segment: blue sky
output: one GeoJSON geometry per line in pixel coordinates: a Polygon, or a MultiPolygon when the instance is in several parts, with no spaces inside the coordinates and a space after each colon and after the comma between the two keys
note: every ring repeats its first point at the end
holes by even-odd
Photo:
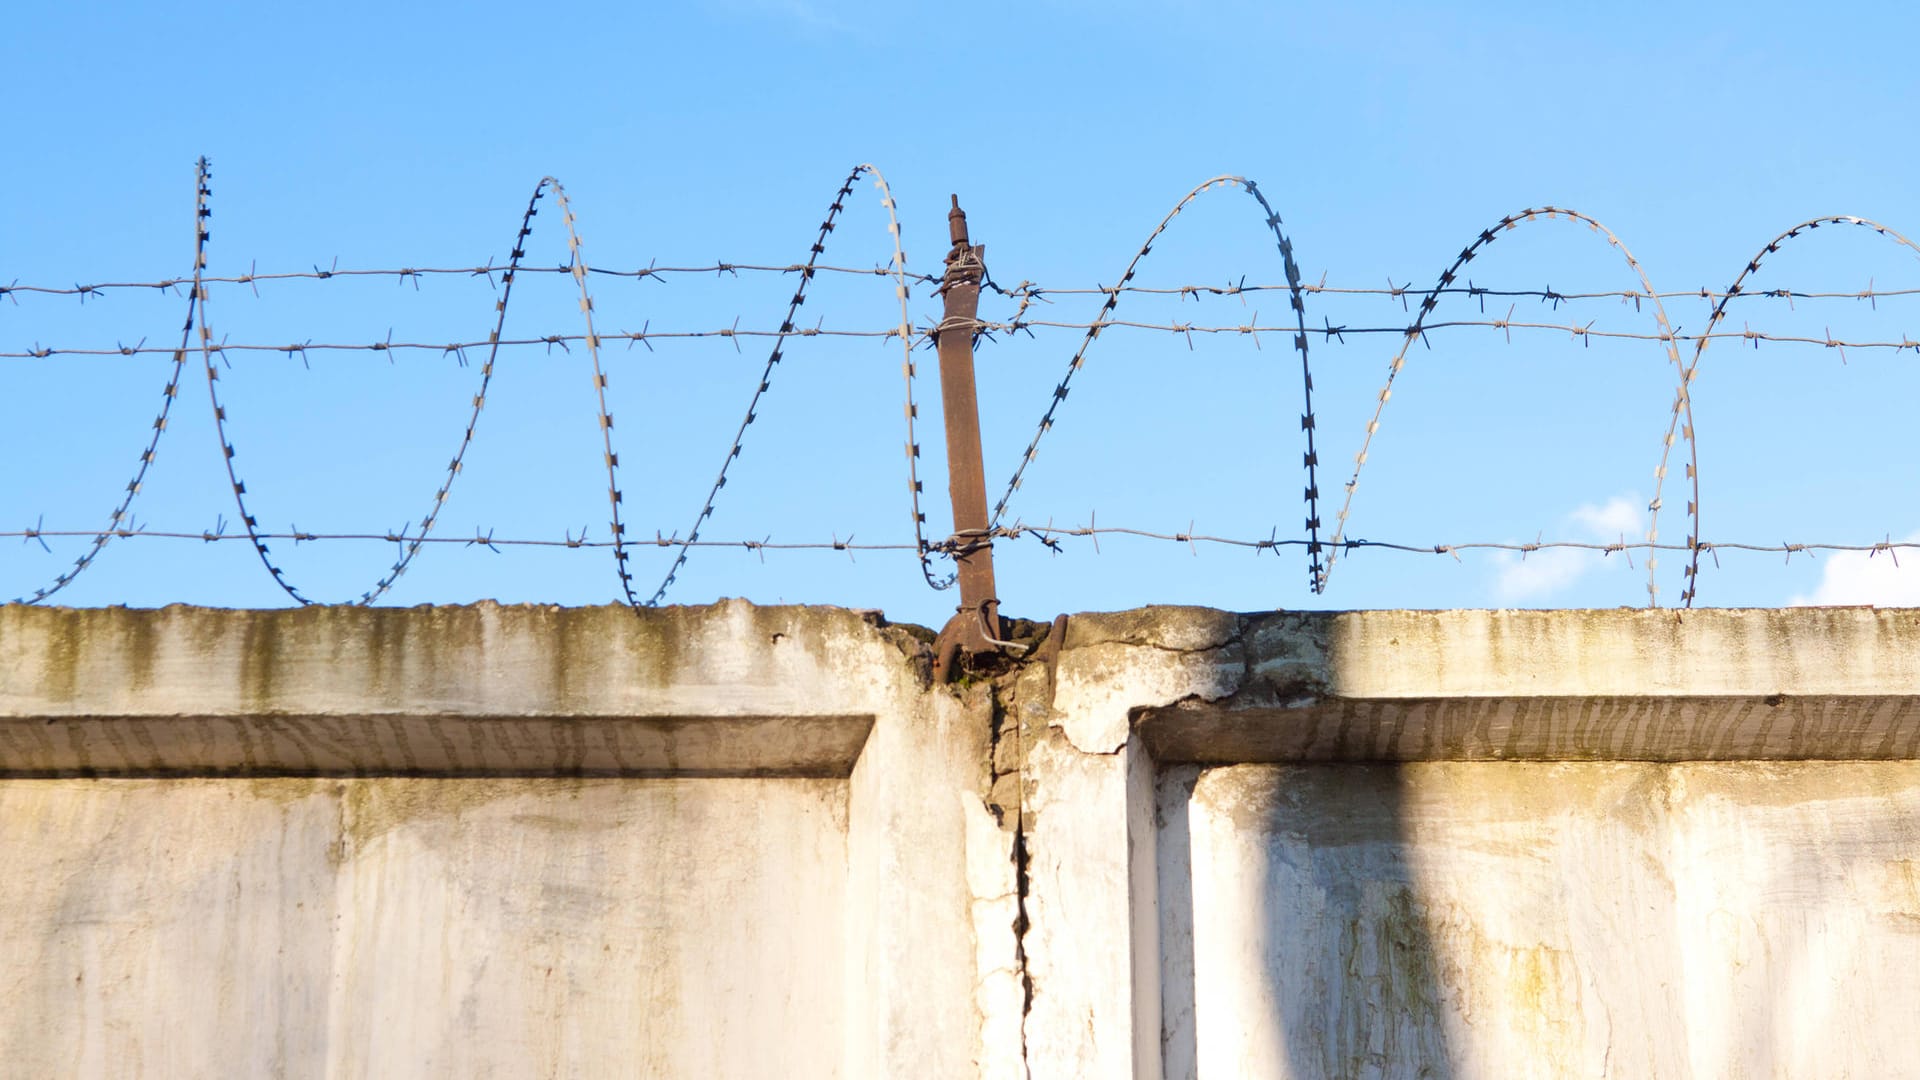
{"type": "MultiPolygon", "coordinates": [[[[1777,233],[1816,214],[1856,214],[1920,236],[1911,117],[1919,78],[1904,52],[1920,23],[1907,5],[1465,6],[1039,3],[977,7],[738,1],[672,9],[645,5],[26,6],[1,42],[11,152],[0,156],[0,282],[53,286],[170,278],[190,272],[193,159],[215,162],[210,274],[503,262],[532,186],[549,173],[567,184],[590,264],[604,268],[800,261],[850,167],[871,161],[893,185],[910,271],[938,272],[948,194],[959,193],[996,281],[1059,288],[1112,284],[1159,219],[1193,186],[1220,173],[1252,177],[1282,217],[1307,282],[1423,291],[1479,231],[1528,206],[1571,206],[1612,228],[1661,290],[1721,289],[1777,233]]],[[[1659,343],[1471,327],[1436,331],[1407,355],[1356,493],[1348,536],[1414,544],[1639,539],[1677,378],[1659,343]]],[[[1301,532],[1300,373],[1286,333],[1185,337],[1113,328],[1094,346],[1007,519],[1263,539],[1301,532]]],[[[1703,534],[1711,541],[1868,543],[1913,538],[1915,352],[1722,342],[1708,349],[1694,386],[1703,534]]],[[[460,439],[478,370],[430,351],[233,355],[220,376],[237,464],[263,528],[382,533],[421,519],[460,439]]],[[[1027,616],[1166,601],[1230,607],[1608,606],[1646,602],[1645,553],[1349,553],[1316,597],[1302,556],[1109,537],[1049,552],[1030,538],[1003,544],[997,563],[1005,610],[1027,616]]],[[[826,337],[791,342],[703,539],[909,541],[898,343],[826,337]]],[[[575,346],[503,349],[480,428],[435,534],[606,538],[606,499],[589,359],[575,346]]],[[[8,401],[0,529],[101,527],[145,446],[170,364],[165,356],[0,360],[8,401]]],[[[630,536],[686,533],[767,359],[765,340],[698,339],[604,350],[630,536]]],[[[335,280],[212,286],[208,324],[228,343],[484,340],[497,296],[485,278],[335,280]]],[[[667,599],[834,602],[938,624],[956,598],[926,589],[910,553],[754,552],[697,550],[667,599]]],[[[289,604],[244,542],[115,541],[58,600],[78,604],[289,604]]],[[[609,553],[431,547],[381,602],[604,601],[619,595],[609,553]]],[[[1920,575],[1888,557],[1725,553],[1702,568],[1702,605],[1920,601],[1920,575]]],[[[794,279],[749,275],[591,280],[601,332],[777,327],[794,279]]],[[[133,515],[149,530],[196,532],[235,520],[200,366],[193,360],[133,515]]],[[[1281,283],[1281,263],[1252,200],[1221,189],[1199,196],[1154,247],[1135,285],[1281,283]]],[[[185,297],[150,291],[0,298],[0,352],[177,340],[185,297]]],[[[1081,335],[1039,328],[983,343],[978,363],[991,498],[1009,477],[1081,335]]],[[[1476,286],[1568,292],[1638,287],[1618,253],[1577,221],[1516,228],[1467,267],[1476,286]]],[[[1322,492],[1337,500],[1399,342],[1392,334],[1312,340],[1322,492]]],[[[1771,255],[1750,288],[1920,290],[1920,259],[1867,230],[1826,228],[1771,255]]],[[[1864,341],[1920,338],[1920,297],[1736,301],[1727,328],[1864,341]]],[[[275,545],[282,567],[309,597],[352,600],[394,561],[389,543],[275,545]]],[[[1115,315],[1144,322],[1283,326],[1284,292],[1200,299],[1126,295],[1115,315]]],[[[824,276],[811,287],[802,322],[869,331],[898,323],[891,285],[878,277],[824,276]]],[[[524,274],[508,317],[508,338],[582,332],[569,277],[524,274]]],[[[826,262],[870,269],[892,256],[879,194],[862,182],[829,240],[826,262]]],[[[950,529],[933,356],[920,352],[920,436],[930,534],[950,529]]],[[[1650,310],[1601,299],[1514,306],[1513,320],[1651,332],[1650,310]]],[[[0,594],[46,586],[86,546],[0,541],[0,594]]],[[[1309,325],[1402,326],[1410,318],[1392,296],[1309,295],[1309,325]]],[[[568,251],[552,212],[536,218],[528,259],[557,268],[568,251]]],[[[1058,294],[1027,315],[1085,323],[1100,298],[1058,294]]],[[[1452,296],[1433,318],[1503,318],[1510,305],[1452,296]]],[[[1705,327],[1709,303],[1681,296],[1666,305],[1682,334],[1705,327]]],[[[1685,539],[1684,493],[1668,483],[1661,540],[1685,539]]],[[[649,595],[673,552],[648,545],[632,557],[649,595]]],[[[1678,599],[1683,558],[1668,552],[1657,574],[1663,604],[1678,599]]],[[[938,320],[938,301],[918,286],[909,304],[917,326],[938,320]]],[[[982,316],[1006,320],[1016,304],[989,295],[982,316]]]]}

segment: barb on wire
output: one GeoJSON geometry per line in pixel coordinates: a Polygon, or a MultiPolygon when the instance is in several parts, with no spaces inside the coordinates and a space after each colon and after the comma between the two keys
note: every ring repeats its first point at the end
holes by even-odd
{"type": "MultiPolygon", "coordinates": [[[[1300,355],[1304,394],[1301,429],[1305,437],[1303,465],[1307,473],[1305,527],[1309,536],[1310,584],[1319,593],[1325,576],[1320,559],[1315,421],[1312,406],[1312,385],[1302,285],[1290,242],[1280,229],[1281,219],[1251,179],[1224,174],[1208,180],[1189,191],[1153,229],[1116,284],[1115,289],[1129,287],[1140,263],[1176,216],[1199,195],[1216,187],[1238,186],[1258,202],[1277,243],[1282,258],[1296,324],[1295,347],[1300,355]]],[[[1072,379],[1084,364],[1086,355],[1106,323],[1098,321],[1089,326],[1063,377],[1054,390],[1036,430],[989,520],[997,526],[1036,454],[1040,442],[1053,425],[1056,412],[1067,397],[1072,379]]],[[[1118,291],[1108,292],[1098,318],[1104,320],[1111,316],[1118,302],[1118,291]]],[[[1015,322],[1008,329],[1020,329],[1022,324],[1015,322]]]]}
{"type": "MultiPolygon", "coordinates": [[[[1645,295],[1653,298],[1654,316],[1669,359],[1680,374],[1680,389],[1673,409],[1677,418],[1684,410],[1686,421],[1684,432],[1690,448],[1694,445],[1691,408],[1686,389],[1687,378],[1673,340],[1673,329],[1661,301],[1641,265],[1617,236],[1594,218],[1569,209],[1547,206],[1503,217],[1496,226],[1484,230],[1458,254],[1423,300],[1413,325],[1407,328],[1399,348],[1392,360],[1384,387],[1380,390],[1345,490],[1326,562],[1319,584],[1323,588],[1341,549],[1361,471],[1367,462],[1370,446],[1412,343],[1423,338],[1426,320],[1435,309],[1444,289],[1452,286],[1463,266],[1500,235],[1543,216],[1550,221],[1563,214],[1567,220],[1585,223],[1590,231],[1603,235],[1608,245],[1618,251],[1640,280],[1645,295]]],[[[1657,599],[1657,586],[1651,579],[1658,561],[1649,557],[1649,604],[1657,599]]],[[[1650,529],[1648,542],[1657,542],[1657,532],[1650,529]]]]}

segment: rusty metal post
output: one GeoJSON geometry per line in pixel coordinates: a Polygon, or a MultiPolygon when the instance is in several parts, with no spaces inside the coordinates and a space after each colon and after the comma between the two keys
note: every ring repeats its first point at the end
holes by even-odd
{"type": "Polygon", "coordinates": [[[947,257],[943,285],[944,311],[937,342],[955,536],[963,545],[956,555],[961,608],[942,634],[943,639],[971,652],[997,651],[1000,634],[973,357],[973,349],[984,246],[976,247],[969,242],[966,217],[955,195],[949,217],[952,248],[947,257]]]}

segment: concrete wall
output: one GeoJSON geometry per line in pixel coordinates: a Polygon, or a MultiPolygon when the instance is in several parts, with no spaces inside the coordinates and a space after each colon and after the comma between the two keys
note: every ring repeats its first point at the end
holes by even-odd
{"type": "Polygon", "coordinates": [[[934,681],[930,635],[863,613],[726,603],[697,609],[446,608],[256,612],[0,609],[0,1058],[12,1075],[563,1076],[1920,1076],[1908,1033],[1920,985],[1920,612],[1859,610],[1234,614],[1158,608],[1021,627],[1025,656],[934,681]]]}

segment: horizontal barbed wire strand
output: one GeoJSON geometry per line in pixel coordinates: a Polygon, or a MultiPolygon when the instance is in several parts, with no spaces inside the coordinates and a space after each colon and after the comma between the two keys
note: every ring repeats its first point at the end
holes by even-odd
{"type": "MultiPolygon", "coordinates": [[[[1920,541],[1874,541],[1866,543],[1706,541],[1695,545],[1641,541],[1474,541],[1443,543],[1416,543],[1349,537],[1339,542],[1345,552],[1372,549],[1412,554],[1447,555],[1475,551],[1498,551],[1525,554],[1539,551],[1576,550],[1606,554],[1620,552],[1732,552],[1787,555],[1838,552],[1872,553],[1920,550],[1920,541]]],[[[1116,536],[1188,545],[1205,544],[1259,550],[1310,546],[1315,541],[1306,537],[1242,538],[1179,530],[1166,531],[1119,526],[1061,526],[1018,523],[987,530],[993,539],[1089,539],[1116,536]]],[[[261,539],[296,543],[369,542],[499,548],[510,547],[601,549],[614,547],[613,540],[590,540],[568,534],[564,539],[500,537],[489,529],[472,537],[434,536],[386,532],[329,533],[302,531],[257,533],[261,539]]],[[[625,539],[624,547],[740,549],[746,551],[863,551],[913,553],[923,547],[949,555],[978,542],[974,535],[927,542],[862,543],[848,540],[788,542],[765,539],[692,540],[660,534],[651,539],[625,539]]],[[[109,530],[111,538],[188,541],[207,543],[248,540],[244,532],[159,530],[140,527],[109,530]]],[[[95,537],[99,529],[32,528],[0,531],[0,539],[35,540],[95,537]]],[[[1330,548],[1331,540],[1318,542],[1330,548]]]]}
{"type": "MultiPolygon", "coordinates": [[[[1920,295],[1920,288],[1841,290],[1766,289],[1731,295],[1705,288],[1649,293],[1631,290],[1502,289],[1467,285],[1441,289],[1442,294],[1500,298],[1531,299],[1552,303],[1586,300],[1720,299],[1837,299],[1874,301],[1920,295]]],[[[1273,291],[1291,291],[1294,286],[1278,283],[1187,284],[1174,286],[1050,286],[1028,282],[1012,288],[988,285],[1005,296],[1106,295],[1119,293],[1226,297],[1273,291]]],[[[401,282],[433,276],[483,277],[506,269],[492,264],[481,266],[315,270],[204,277],[204,284],[257,284],[261,282],[389,277],[401,282]]],[[[647,280],[677,275],[738,275],[742,273],[796,274],[807,270],[806,264],[757,264],[720,261],[700,266],[653,266],[636,269],[589,268],[593,275],[647,280]]],[[[21,294],[96,298],[116,290],[174,290],[191,283],[191,277],[137,282],[103,282],[62,287],[13,284],[0,285],[0,298],[21,294]]],[[[1304,282],[1297,287],[1304,294],[1378,297],[1403,302],[1411,296],[1427,294],[1410,286],[1343,286],[1304,282]]],[[[890,267],[851,267],[820,264],[812,272],[867,276],[893,276],[890,267]]],[[[568,266],[520,266],[518,273],[569,275],[568,266]]],[[[908,274],[910,281],[939,284],[938,275],[908,274]]]]}
{"type": "MultiPolygon", "coordinates": [[[[1418,333],[1473,329],[1564,334],[1577,341],[1605,340],[1695,343],[1705,340],[1735,340],[1758,344],[1810,345],[1839,350],[1920,351],[1920,339],[1904,334],[1900,339],[1860,339],[1771,332],[1749,328],[1696,334],[1643,332],[1598,328],[1591,324],[1531,321],[1513,318],[1473,320],[1446,320],[1418,325],[1418,333]]],[[[279,344],[225,342],[210,345],[213,355],[236,353],[385,352],[423,351],[445,356],[493,346],[517,348],[567,346],[586,342],[586,335],[565,333],[512,339],[450,342],[398,341],[279,344]]],[[[973,328],[983,332],[1014,332],[1035,329],[1078,331],[1117,329],[1182,336],[1195,334],[1252,336],[1301,333],[1299,329],[1281,324],[1240,323],[1236,324],[1158,323],[1117,319],[1086,321],[980,319],[973,328]]],[[[797,327],[792,330],[724,328],[693,331],[606,332],[598,334],[597,340],[637,343],[706,338],[780,338],[831,337],[889,341],[903,337],[899,326],[871,330],[797,327]]],[[[175,350],[145,345],[92,348],[40,347],[28,350],[0,351],[0,359],[47,359],[60,356],[95,357],[166,355],[175,350]]],[[[1322,328],[1306,327],[1304,333],[1332,340],[1351,335],[1405,335],[1416,328],[1407,324],[1363,325],[1330,324],[1322,328]]],[[[908,335],[916,342],[931,341],[937,327],[912,328],[908,335]]]]}
{"type": "MultiPolygon", "coordinates": [[[[319,281],[368,277],[392,277],[401,283],[434,276],[487,277],[506,268],[490,263],[482,266],[346,269],[259,273],[204,277],[203,284],[257,284],[263,282],[306,280],[319,281]]],[[[806,264],[758,264],[721,261],[701,266],[652,266],[635,270],[589,268],[590,275],[662,280],[671,275],[721,275],[760,272],[778,274],[800,273],[806,264]]],[[[84,299],[98,297],[115,290],[173,290],[191,283],[191,277],[140,282],[106,282],[59,287],[13,284],[0,285],[0,299],[15,294],[68,295],[84,299]]],[[[813,272],[866,276],[892,276],[892,269],[885,267],[866,268],[822,265],[813,266],[813,272]]],[[[571,275],[570,266],[519,266],[518,273],[571,275]]],[[[927,275],[911,275],[915,280],[928,281],[927,275]]]]}

